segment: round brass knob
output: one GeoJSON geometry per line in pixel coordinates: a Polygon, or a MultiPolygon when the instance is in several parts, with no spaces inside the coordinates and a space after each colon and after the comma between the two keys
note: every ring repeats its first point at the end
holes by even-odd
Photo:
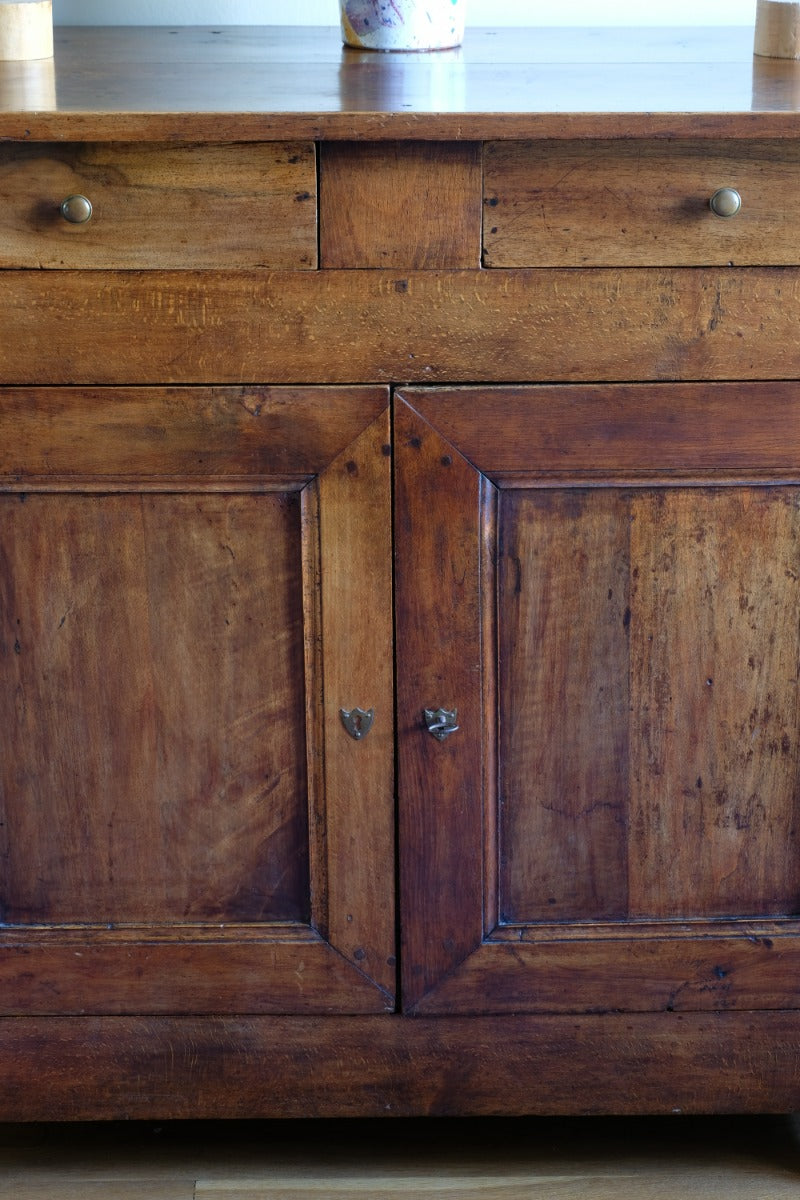
{"type": "Polygon", "coordinates": [[[72,224],[84,224],[91,219],[93,211],[92,204],[88,198],[80,194],[67,196],[60,205],[60,213],[65,220],[72,224]]]}
{"type": "Polygon", "coordinates": [[[742,203],[740,193],[732,187],[723,187],[714,192],[709,201],[710,208],[715,215],[726,218],[732,217],[740,211],[742,203]]]}

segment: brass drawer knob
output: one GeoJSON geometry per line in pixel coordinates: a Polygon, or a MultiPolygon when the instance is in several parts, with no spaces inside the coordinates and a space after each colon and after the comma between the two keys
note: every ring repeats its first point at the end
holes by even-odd
{"type": "Polygon", "coordinates": [[[716,216],[727,218],[735,216],[741,208],[742,201],[739,192],[731,187],[723,187],[714,192],[710,199],[709,204],[712,211],[716,216]]]}
{"type": "Polygon", "coordinates": [[[93,211],[92,204],[88,198],[80,194],[67,196],[60,205],[60,213],[65,220],[72,224],[84,224],[91,219],[93,211]]]}

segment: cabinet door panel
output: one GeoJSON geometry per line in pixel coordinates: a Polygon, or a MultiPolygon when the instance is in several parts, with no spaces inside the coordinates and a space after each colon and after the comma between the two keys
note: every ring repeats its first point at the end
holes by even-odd
{"type": "Polygon", "coordinates": [[[800,761],[800,443],[780,416],[798,399],[796,384],[765,387],[687,386],[404,391],[398,414],[398,501],[413,511],[398,517],[399,719],[410,732],[400,754],[401,862],[406,1003],[430,1012],[637,1010],[797,1006],[794,967],[800,964],[800,805],[796,783],[800,761]],[[459,710],[459,730],[438,747],[420,720],[433,680],[459,710]],[[404,662],[403,646],[420,647],[419,628],[429,630],[423,677],[404,662]],[[459,865],[463,887],[439,886],[442,845],[459,865]],[[764,431],[747,459],[746,440],[756,408],[764,431]],[[435,554],[421,554],[414,532],[425,519],[435,554]],[[576,442],[571,470],[560,450],[565,428],[576,442]],[[457,463],[459,490],[451,495],[446,478],[457,463]],[[443,595],[439,579],[458,581],[443,595]]]}
{"type": "Polygon", "coordinates": [[[390,520],[387,398],[383,389],[247,389],[5,391],[0,396],[0,424],[12,433],[0,454],[0,724],[5,731],[0,776],[2,862],[0,972],[4,1012],[370,1012],[390,1007],[394,967],[391,568],[386,532],[390,520]],[[369,737],[356,743],[344,729],[339,709],[373,706],[376,722],[369,737]]]}
{"type": "Polygon", "coordinates": [[[796,784],[798,621],[796,574],[800,541],[797,488],[759,487],[520,491],[503,493],[500,609],[503,614],[500,654],[501,869],[502,919],[505,923],[626,916],[644,918],[787,914],[800,903],[796,784]]]}
{"type": "Polygon", "coordinates": [[[617,491],[514,491],[502,493],[500,507],[502,546],[498,572],[500,712],[499,751],[502,804],[499,811],[500,921],[620,918],[627,913],[628,870],[624,836],[628,774],[629,669],[625,616],[629,602],[628,533],[624,499],[617,491]]]}
{"type": "Polygon", "coordinates": [[[3,759],[3,920],[10,924],[308,920],[308,829],[303,698],[302,581],[296,550],[299,539],[299,494],[279,495],[115,495],[102,497],[37,495],[0,497],[0,543],[3,547],[4,606],[14,637],[4,695],[15,703],[3,724],[8,733],[3,759]]]}
{"type": "Polygon", "coordinates": [[[798,794],[798,669],[800,662],[800,492],[796,485],[634,493],[631,498],[631,641],[630,914],[645,917],[783,915],[800,912],[800,798],[798,794]]]}

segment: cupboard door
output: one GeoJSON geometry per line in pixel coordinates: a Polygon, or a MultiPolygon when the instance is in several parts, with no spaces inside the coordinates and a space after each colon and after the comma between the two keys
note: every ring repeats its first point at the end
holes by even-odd
{"type": "Polygon", "coordinates": [[[797,1007],[800,936],[800,389],[796,383],[403,390],[397,406],[397,595],[400,854],[405,1006],[430,1013],[704,1010],[797,1007]],[[457,728],[439,741],[426,728],[425,711],[442,709],[457,728]]]}
{"type": "Polygon", "coordinates": [[[383,388],[303,389],[249,387],[194,389],[4,389],[0,395],[0,728],[0,822],[0,1012],[8,1013],[377,1013],[391,1007],[394,975],[393,724],[388,397],[383,388]],[[369,736],[351,737],[339,711],[375,710],[369,736]]]}

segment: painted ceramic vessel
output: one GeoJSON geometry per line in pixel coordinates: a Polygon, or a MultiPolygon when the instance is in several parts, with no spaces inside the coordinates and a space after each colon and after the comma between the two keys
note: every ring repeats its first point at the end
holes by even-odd
{"type": "Polygon", "coordinates": [[[359,48],[386,51],[418,51],[444,49],[459,45],[463,39],[465,0],[341,0],[342,35],[345,43],[359,48]]]}

